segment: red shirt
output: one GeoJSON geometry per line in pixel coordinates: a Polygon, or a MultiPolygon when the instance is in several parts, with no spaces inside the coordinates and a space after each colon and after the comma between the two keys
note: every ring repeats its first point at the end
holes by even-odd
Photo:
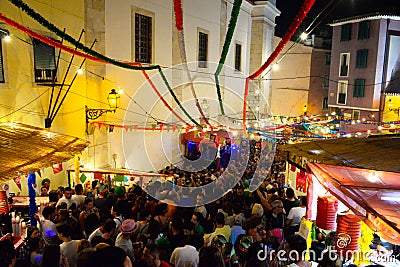
{"type": "Polygon", "coordinates": [[[170,264],[166,262],[161,260],[161,263],[159,267],[172,267],[172,265],[170,265],[170,264]]]}

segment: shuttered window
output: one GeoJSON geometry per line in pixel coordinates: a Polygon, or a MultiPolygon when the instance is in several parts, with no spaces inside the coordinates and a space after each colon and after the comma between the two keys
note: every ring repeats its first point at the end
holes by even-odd
{"type": "Polygon", "coordinates": [[[330,78],[329,74],[324,74],[323,83],[323,88],[329,88],[329,82],[330,78]]]}
{"type": "Polygon", "coordinates": [[[338,91],[337,100],[337,104],[346,104],[347,94],[348,81],[339,81],[338,84],[338,91]]]}
{"type": "Polygon", "coordinates": [[[365,79],[355,79],[354,86],[353,97],[364,97],[365,89],[365,79]]]}
{"type": "Polygon", "coordinates": [[[198,45],[199,43],[198,52],[198,67],[201,68],[207,68],[208,49],[208,34],[203,32],[199,32],[198,39],[199,37],[198,45]]]}
{"type": "MultiPolygon", "coordinates": [[[[4,75],[3,60],[3,52],[2,45],[2,41],[0,38],[0,83],[4,83],[5,81],[4,75]]],[[[1,35],[0,33],[0,37],[1,39],[1,35]]]]}
{"type": "Polygon", "coordinates": [[[55,48],[44,43],[37,39],[33,39],[34,56],[35,80],[36,82],[47,81],[52,81],[56,73],[55,54],[55,48]]]}
{"type": "Polygon", "coordinates": [[[346,24],[341,26],[341,39],[339,40],[343,41],[347,41],[351,40],[351,30],[352,24],[346,24]]]}
{"type": "Polygon", "coordinates": [[[236,44],[235,47],[235,70],[240,71],[241,71],[241,50],[242,46],[240,44],[236,44]]]}
{"type": "Polygon", "coordinates": [[[135,61],[143,63],[151,63],[152,59],[152,17],[146,16],[142,14],[135,13],[135,61]]]}
{"type": "Polygon", "coordinates": [[[340,56],[340,63],[339,76],[344,77],[348,76],[349,67],[350,57],[350,53],[341,53],[340,56]]]}
{"type": "Polygon", "coordinates": [[[370,26],[370,21],[363,21],[359,23],[358,34],[358,39],[360,40],[367,39],[369,38],[370,26]]]}
{"type": "Polygon", "coordinates": [[[356,59],[356,68],[366,68],[367,66],[368,49],[363,49],[361,50],[357,50],[356,59]]]}
{"type": "Polygon", "coordinates": [[[330,65],[331,61],[331,53],[326,53],[325,56],[325,65],[330,65]]]}

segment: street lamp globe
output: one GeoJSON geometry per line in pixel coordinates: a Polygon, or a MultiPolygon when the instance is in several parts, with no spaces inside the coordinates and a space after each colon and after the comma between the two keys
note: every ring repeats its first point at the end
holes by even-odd
{"type": "Polygon", "coordinates": [[[120,97],[118,93],[117,93],[115,89],[111,89],[111,91],[108,96],[107,98],[109,106],[111,110],[116,110],[119,106],[120,97]]]}

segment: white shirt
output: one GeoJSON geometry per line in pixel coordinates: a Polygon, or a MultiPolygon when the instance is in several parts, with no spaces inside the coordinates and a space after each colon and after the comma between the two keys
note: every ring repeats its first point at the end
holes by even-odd
{"type": "Polygon", "coordinates": [[[66,203],[67,205],[67,209],[69,209],[73,202],[74,204],[75,202],[76,208],[79,208],[79,202],[76,196],[72,194],[71,199],[66,199],[65,196],[64,196],[58,200],[57,204],[55,205],[58,206],[62,203],[66,203]]]}
{"type": "Polygon", "coordinates": [[[195,212],[203,213],[202,214],[204,219],[207,219],[207,211],[204,205],[200,206],[199,206],[195,208],[195,212]]]}
{"type": "Polygon", "coordinates": [[[126,240],[127,239],[122,238],[122,233],[119,233],[117,237],[115,242],[115,246],[121,248],[125,251],[127,255],[131,260],[132,262],[135,261],[134,252],[132,243],[130,239],[126,240]]]}
{"type": "Polygon", "coordinates": [[[46,244],[55,244],[55,242],[57,239],[57,235],[56,226],[52,221],[45,219],[41,219],[40,224],[40,230],[43,238],[46,244]]]}
{"type": "Polygon", "coordinates": [[[79,240],[72,240],[68,242],[63,242],[60,246],[60,250],[61,254],[67,258],[68,262],[70,267],[75,267],[77,262],[77,256],[78,258],[77,252],[77,248],[79,240]]]}
{"type": "Polygon", "coordinates": [[[306,214],[306,207],[293,207],[290,211],[287,217],[287,219],[291,219],[292,220],[290,226],[300,225],[302,217],[304,217],[306,214]]]}
{"type": "Polygon", "coordinates": [[[75,196],[77,198],[79,207],[83,205],[86,198],[86,195],[72,195],[75,196]]]}
{"type": "Polygon", "coordinates": [[[103,234],[98,227],[96,230],[95,230],[89,235],[88,240],[90,243],[92,240],[95,236],[101,236],[103,234]]]}
{"type": "Polygon", "coordinates": [[[199,254],[195,247],[188,245],[183,246],[185,247],[179,247],[174,250],[172,254],[170,259],[170,263],[174,265],[176,267],[197,267],[199,262],[199,254]]]}

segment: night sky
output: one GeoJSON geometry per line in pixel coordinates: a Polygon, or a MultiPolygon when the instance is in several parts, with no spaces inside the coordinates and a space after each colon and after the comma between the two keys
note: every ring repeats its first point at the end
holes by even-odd
{"type": "MultiPolygon", "coordinates": [[[[302,24],[299,28],[299,32],[301,32],[310,25],[314,18],[330,3],[331,3],[330,7],[322,13],[316,22],[321,22],[318,28],[314,33],[318,34],[318,31],[323,28],[326,24],[331,22],[336,19],[381,12],[400,15],[400,0],[332,0],[316,0],[316,1],[310,12],[302,24]]],[[[304,1],[302,0],[276,0],[277,8],[281,11],[281,15],[276,18],[276,35],[282,37],[286,32],[294,18],[300,9],[304,1]]]]}

